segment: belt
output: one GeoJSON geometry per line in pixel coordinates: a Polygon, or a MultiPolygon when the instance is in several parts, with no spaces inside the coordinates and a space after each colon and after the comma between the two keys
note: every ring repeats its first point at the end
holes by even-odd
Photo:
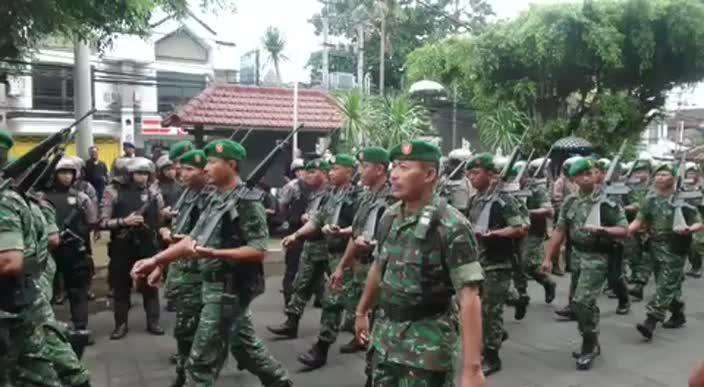
{"type": "Polygon", "coordinates": [[[395,305],[381,305],[380,309],[384,312],[384,316],[388,319],[396,322],[417,321],[432,317],[435,317],[447,313],[450,309],[450,300],[448,299],[447,303],[423,304],[405,306],[395,305]]]}

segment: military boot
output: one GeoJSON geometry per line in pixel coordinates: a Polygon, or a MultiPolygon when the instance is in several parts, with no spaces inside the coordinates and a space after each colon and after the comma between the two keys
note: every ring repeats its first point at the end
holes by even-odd
{"type": "Polygon", "coordinates": [[[176,365],[178,362],[180,357],[178,353],[174,353],[169,357],[169,361],[172,365],[176,365]]]}
{"type": "Polygon", "coordinates": [[[644,322],[640,324],[637,324],[637,329],[646,339],[651,340],[655,329],[657,324],[657,320],[652,316],[648,316],[644,322]]]}
{"type": "Polygon", "coordinates": [[[158,321],[152,320],[147,322],[147,330],[150,334],[158,336],[164,335],[165,333],[164,329],[161,327],[158,321]]]}
{"type": "Polygon", "coordinates": [[[298,334],[299,318],[292,315],[288,315],[286,321],[279,325],[267,326],[267,328],[270,332],[280,336],[283,336],[290,339],[297,338],[298,334]]]}
{"type": "Polygon", "coordinates": [[[543,285],[545,293],[545,303],[550,305],[555,298],[556,294],[556,286],[555,282],[549,281],[543,285]]]}
{"type": "Polygon", "coordinates": [[[629,313],[631,308],[631,304],[630,300],[626,298],[625,300],[621,298],[618,302],[616,313],[620,315],[625,315],[629,313]]]}
{"type": "Polygon", "coordinates": [[[689,276],[695,278],[701,278],[702,276],[702,268],[700,267],[698,268],[693,268],[686,273],[689,276]]]}
{"type": "Polygon", "coordinates": [[[634,301],[642,301],[644,297],[644,291],[643,293],[644,285],[639,283],[633,286],[628,292],[632,297],[634,301]]]}
{"type": "Polygon", "coordinates": [[[327,356],[330,343],[326,343],[318,340],[308,352],[301,354],[298,358],[299,362],[303,363],[303,364],[312,369],[316,369],[321,367],[325,365],[327,361],[327,356]]]}
{"type": "Polygon", "coordinates": [[[488,376],[495,373],[500,371],[502,367],[501,361],[498,354],[498,350],[484,350],[482,361],[482,370],[485,376],[488,376]]]}
{"type": "Polygon", "coordinates": [[[110,340],[117,340],[121,339],[125,337],[128,331],[128,329],[127,324],[123,322],[123,323],[116,324],[115,328],[111,334],[110,336],[110,340]]]}
{"type": "Polygon", "coordinates": [[[170,387],[181,387],[185,386],[186,380],[185,376],[180,374],[178,374],[171,384],[170,387]]]}
{"type": "Polygon", "coordinates": [[[344,354],[348,354],[365,351],[366,347],[358,342],[355,337],[353,337],[350,342],[340,347],[340,353],[344,354]]]}
{"type": "Polygon", "coordinates": [[[582,346],[581,353],[579,357],[576,362],[576,366],[578,370],[589,370],[592,366],[593,362],[596,357],[600,355],[600,351],[598,341],[598,336],[593,332],[588,333],[584,333],[582,346]]]}
{"type": "Polygon", "coordinates": [[[517,320],[522,320],[525,316],[527,312],[527,308],[529,304],[529,297],[526,295],[521,295],[518,299],[516,304],[515,307],[515,311],[514,318],[517,320]]]}
{"type": "Polygon", "coordinates": [[[684,303],[678,301],[674,301],[670,307],[671,316],[667,321],[662,324],[663,328],[671,329],[675,329],[680,328],[686,324],[686,318],[684,312],[684,303]]]}
{"type": "Polygon", "coordinates": [[[576,320],[576,316],[572,308],[571,304],[567,304],[564,308],[560,309],[554,311],[555,314],[566,319],[568,321],[572,321],[576,320]]]}
{"type": "Polygon", "coordinates": [[[288,380],[279,381],[274,383],[270,385],[264,386],[267,387],[291,387],[293,386],[293,382],[292,381],[287,379],[288,380]]]}

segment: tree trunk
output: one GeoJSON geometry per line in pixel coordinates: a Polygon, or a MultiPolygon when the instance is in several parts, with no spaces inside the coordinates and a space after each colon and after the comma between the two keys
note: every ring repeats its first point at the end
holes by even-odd
{"type": "Polygon", "coordinates": [[[281,75],[280,73],[279,62],[277,58],[273,59],[275,70],[277,80],[277,84],[279,87],[282,83],[281,75]]]}
{"type": "Polygon", "coordinates": [[[384,85],[385,79],[384,81],[385,65],[385,49],[386,27],[386,14],[384,14],[381,20],[380,43],[380,53],[379,76],[379,95],[384,96],[384,85]]]}

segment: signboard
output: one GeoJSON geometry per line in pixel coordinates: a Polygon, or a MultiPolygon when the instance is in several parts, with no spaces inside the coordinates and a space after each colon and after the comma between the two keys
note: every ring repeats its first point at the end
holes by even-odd
{"type": "Polygon", "coordinates": [[[187,134],[185,130],[179,127],[162,127],[161,123],[162,121],[160,117],[156,116],[148,116],[142,118],[142,135],[171,136],[182,136],[187,134]]]}

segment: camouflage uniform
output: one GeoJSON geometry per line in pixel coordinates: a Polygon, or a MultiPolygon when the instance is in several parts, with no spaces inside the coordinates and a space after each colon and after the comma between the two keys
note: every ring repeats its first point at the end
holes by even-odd
{"type": "Polygon", "coordinates": [[[23,253],[23,273],[19,281],[25,281],[22,300],[6,296],[14,291],[5,287],[9,283],[3,280],[3,295],[0,314],[0,353],[0,386],[59,386],[58,376],[44,347],[46,343],[42,320],[36,319],[34,305],[44,300],[37,285],[41,272],[33,212],[23,198],[13,191],[3,190],[0,194],[0,251],[15,250],[23,253]],[[12,305],[11,309],[5,309],[5,305],[12,305]]]}
{"type": "MultiPolygon", "coordinates": [[[[547,234],[547,217],[530,219],[530,226],[526,237],[523,243],[521,253],[521,260],[523,268],[523,273],[537,282],[547,290],[555,285],[548,275],[541,271],[542,258],[544,254],[544,244],[547,234]]],[[[546,190],[542,187],[530,187],[530,195],[526,200],[526,206],[528,210],[544,209],[548,209],[552,208],[546,190]]]]}
{"type": "MultiPolygon", "coordinates": [[[[597,337],[598,333],[599,311],[597,300],[607,279],[608,255],[613,247],[613,239],[604,237],[583,230],[586,219],[594,203],[591,193],[585,194],[580,192],[571,195],[566,199],[561,209],[556,227],[565,231],[571,241],[573,262],[579,262],[578,270],[572,272],[574,282],[573,307],[578,323],[578,329],[583,336],[597,337]]],[[[628,226],[623,209],[616,203],[610,202],[601,206],[601,224],[606,227],[628,226]]]]}
{"type": "MultiPolygon", "coordinates": [[[[631,282],[637,285],[645,286],[650,278],[652,270],[646,255],[643,250],[644,236],[639,233],[634,236],[629,238],[624,241],[624,257],[631,270],[631,282]]],[[[631,192],[628,199],[628,204],[637,204],[641,208],[649,190],[647,186],[637,186],[632,188],[631,192]]],[[[632,215],[628,215],[630,222],[635,218],[636,214],[632,215]]]]}
{"type": "MultiPolygon", "coordinates": [[[[514,254],[514,241],[503,238],[479,239],[479,260],[485,273],[485,278],[482,287],[482,314],[484,351],[493,351],[498,352],[501,346],[503,334],[503,307],[508,298],[511,277],[512,259],[511,255],[514,254]]],[[[517,227],[522,227],[528,224],[526,217],[521,213],[520,206],[516,199],[503,192],[498,194],[498,200],[493,206],[491,212],[490,229],[498,229],[510,226],[517,227]]],[[[483,207],[489,198],[487,190],[483,193],[479,192],[470,198],[469,213],[469,220],[473,223],[477,222],[483,207]]]]}
{"type": "Polygon", "coordinates": [[[451,306],[453,294],[466,286],[475,285],[484,278],[478,258],[477,245],[471,225],[461,213],[437,197],[417,213],[404,215],[402,202],[395,204],[386,211],[380,224],[389,224],[387,236],[378,236],[377,259],[373,264],[380,266],[381,278],[378,300],[378,313],[371,336],[371,344],[374,352],[372,386],[440,387],[453,385],[453,350],[459,339],[457,326],[453,320],[451,306]]]}
{"type": "MultiPolygon", "coordinates": [[[[648,237],[646,244],[646,251],[651,262],[656,285],[656,290],[655,294],[647,306],[648,316],[658,321],[663,321],[668,310],[674,313],[682,313],[684,309],[684,303],[682,299],[682,282],[684,278],[684,266],[689,246],[688,238],[680,236],[672,231],[674,211],[668,197],[661,197],[654,194],[646,198],[637,217],[644,223],[648,237]]],[[[701,221],[699,213],[695,209],[684,208],[683,211],[688,224],[697,223],[701,221]]]]}
{"type": "MultiPolygon", "coordinates": [[[[32,306],[30,313],[35,321],[42,322],[45,340],[41,351],[43,355],[51,361],[52,365],[58,376],[61,385],[77,386],[86,385],[90,380],[90,375],[80,362],[72,348],[65,334],[67,328],[64,324],[57,322],[50,301],[51,285],[53,280],[51,270],[51,266],[55,269],[55,265],[49,265],[53,260],[48,251],[48,236],[59,231],[53,218],[48,220],[44,217],[44,213],[51,215],[51,211],[43,208],[50,205],[30,201],[30,209],[32,213],[35,233],[37,240],[37,254],[40,264],[44,269],[39,280],[41,295],[32,306]]],[[[34,369],[19,369],[23,379],[31,380],[37,375],[32,375],[34,369]]],[[[36,356],[33,352],[30,356],[36,356]]]]}
{"type": "MultiPolygon", "coordinates": [[[[288,372],[270,354],[261,341],[254,336],[248,326],[252,321],[247,307],[252,299],[263,292],[263,275],[260,264],[234,263],[218,259],[201,259],[199,267],[203,281],[201,291],[203,305],[198,318],[198,324],[189,356],[185,366],[188,385],[201,386],[213,386],[227,357],[228,341],[238,361],[268,386],[289,385],[288,372]]],[[[218,222],[207,240],[200,240],[201,245],[214,248],[230,248],[234,246],[246,246],[265,251],[268,234],[264,209],[259,202],[245,198],[234,199],[239,188],[230,191],[212,193],[209,201],[190,234],[197,241],[214,220],[218,222]],[[235,206],[227,212],[228,203],[235,201],[235,206]]]]}

